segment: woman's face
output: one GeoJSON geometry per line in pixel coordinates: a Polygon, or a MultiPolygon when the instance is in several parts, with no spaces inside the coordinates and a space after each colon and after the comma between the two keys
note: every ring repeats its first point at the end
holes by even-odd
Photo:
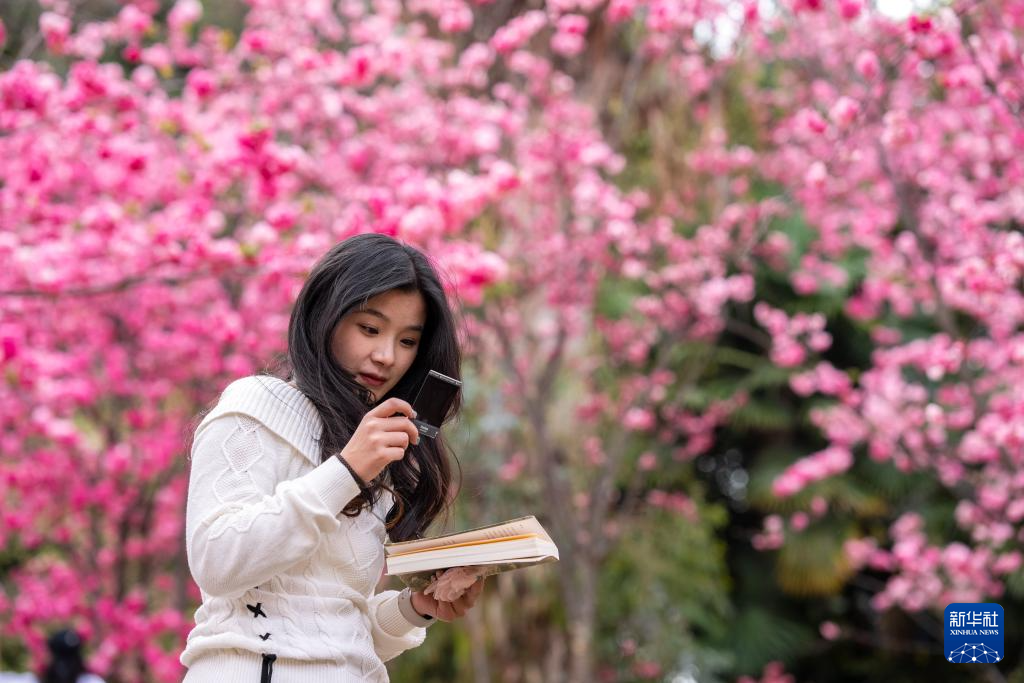
{"type": "Polygon", "coordinates": [[[398,290],[391,290],[369,299],[364,307],[346,314],[336,326],[332,339],[332,353],[339,366],[353,375],[358,383],[370,391],[376,402],[395,386],[412,364],[416,356],[426,318],[426,306],[420,291],[407,292],[398,290]]]}

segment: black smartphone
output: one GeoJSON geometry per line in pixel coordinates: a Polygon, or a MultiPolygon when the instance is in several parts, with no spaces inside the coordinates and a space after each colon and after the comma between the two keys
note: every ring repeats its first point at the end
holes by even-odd
{"type": "Polygon", "coordinates": [[[461,382],[431,369],[424,379],[411,403],[417,417],[412,420],[421,435],[431,438],[436,438],[443,420],[451,404],[461,387],[461,382]]]}

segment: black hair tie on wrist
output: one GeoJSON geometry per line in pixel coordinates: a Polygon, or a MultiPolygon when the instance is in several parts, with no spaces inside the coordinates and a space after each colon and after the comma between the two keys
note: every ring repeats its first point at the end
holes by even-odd
{"type": "Polygon", "coordinates": [[[368,497],[370,493],[368,486],[358,474],[354,470],[348,462],[344,459],[339,452],[336,456],[349,472],[353,478],[362,493],[368,497]]]}

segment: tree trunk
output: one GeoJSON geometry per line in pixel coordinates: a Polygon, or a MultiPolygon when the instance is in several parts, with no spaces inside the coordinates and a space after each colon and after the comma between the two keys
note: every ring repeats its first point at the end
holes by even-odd
{"type": "Polygon", "coordinates": [[[596,621],[597,590],[596,581],[596,568],[589,553],[583,551],[579,553],[576,573],[577,581],[572,593],[565,595],[566,603],[569,607],[569,683],[589,683],[595,680],[594,669],[594,654],[592,646],[596,621]]]}
{"type": "Polygon", "coordinates": [[[487,644],[487,632],[485,614],[480,613],[487,608],[486,600],[481,600],[476,609],[471,609],[466,615],[466,628],[470,642],[470,654],[472,665],[474,683],[489,683],[492,679],[489,661],[490,653],[487,644]]]}

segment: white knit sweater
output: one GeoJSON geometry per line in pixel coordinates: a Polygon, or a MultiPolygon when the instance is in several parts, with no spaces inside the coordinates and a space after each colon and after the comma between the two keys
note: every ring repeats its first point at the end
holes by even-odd
{"type": "Polygon", "coordinates": [[[270,376],[250,376],[231,383],[195,431],[186,518],[187,555],[191,571],[204,599],[179,661],[189,667],[198,659],[237,649],[295,660],[333,662],[346,680],[387,681],[383,662],[424,641],[426,631],[396,590],[373,594],[383,572],[385,531],[383,519],[392,502],[385,493],[375,507],[353,518],[340,513],[359,490],[351,475],[337,457],[319,465],[321,422],[315,407],[297,388],[270,376]]]}

